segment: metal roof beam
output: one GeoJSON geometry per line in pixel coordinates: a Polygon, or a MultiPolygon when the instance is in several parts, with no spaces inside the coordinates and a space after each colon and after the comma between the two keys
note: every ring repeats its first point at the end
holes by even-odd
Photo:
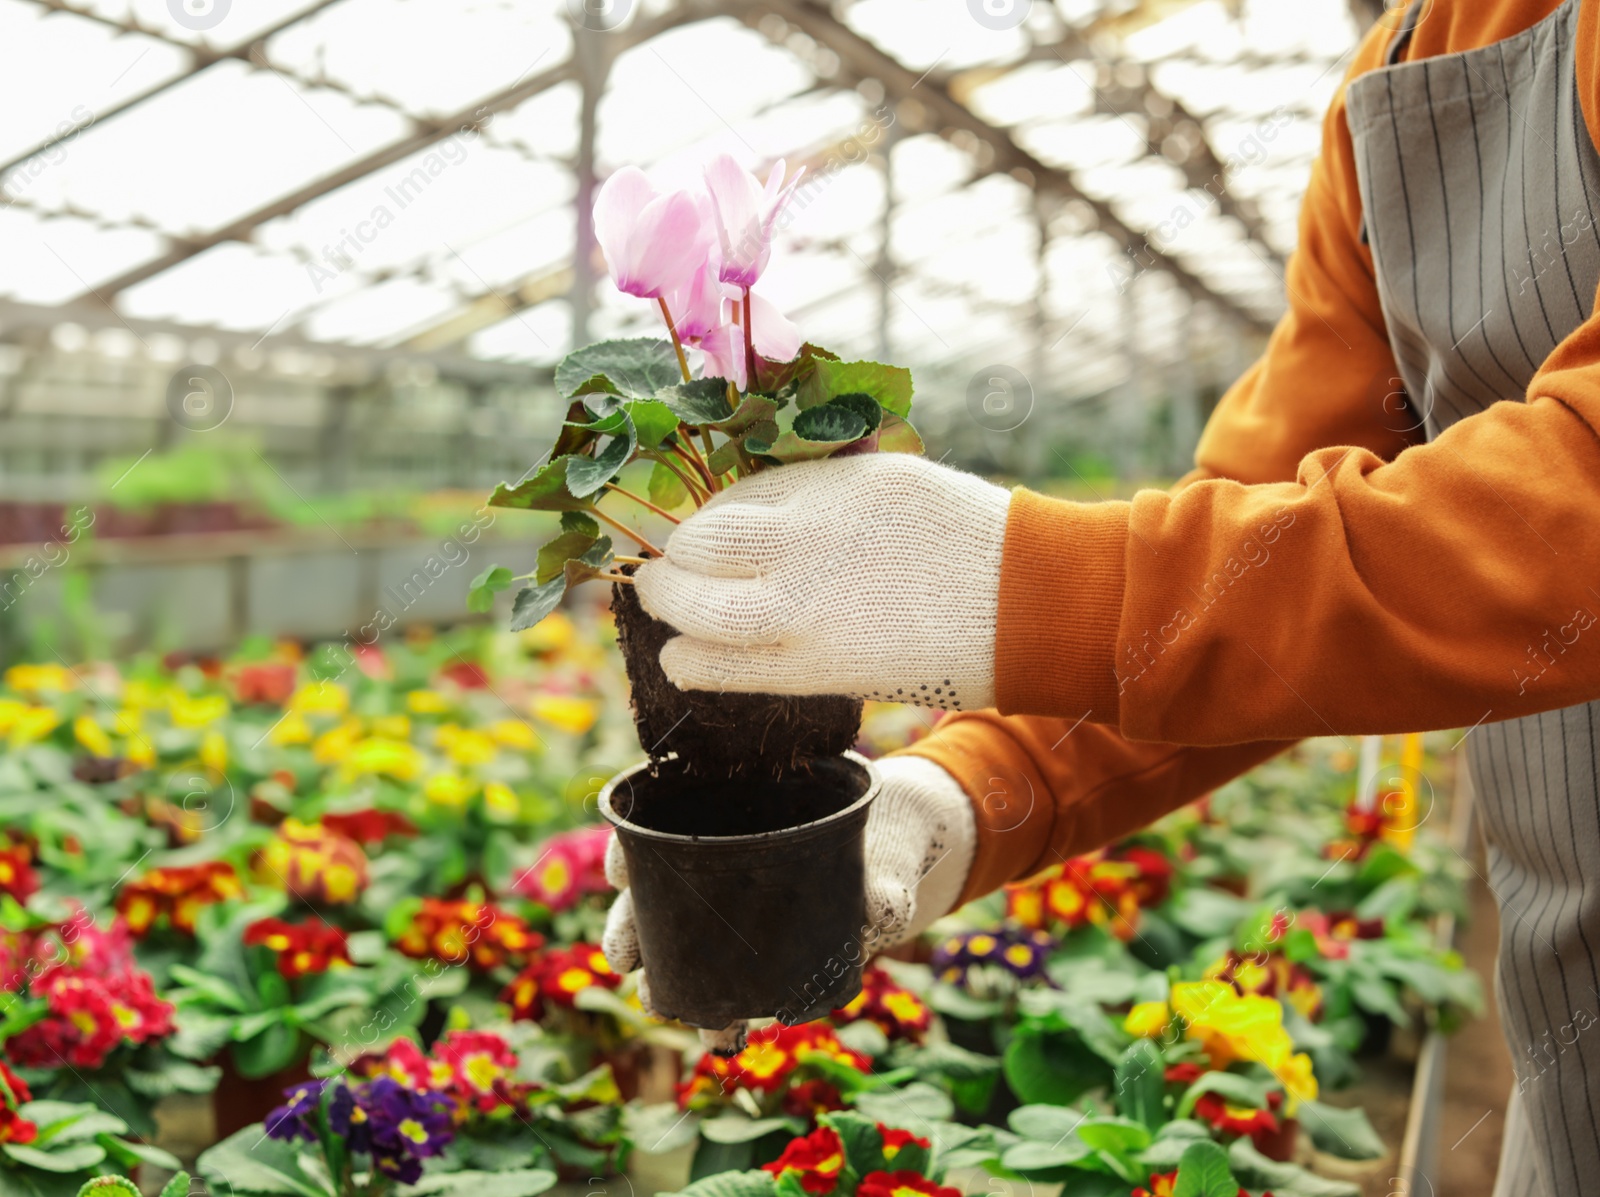
{"type": "Polygon", "coordinates": [[[1200,277],[1150,243],[1145,236],[1125,223],[1109,204],[1082,191],[1069,171],[1049,165],[1015,143],[1007,131],[985,121],[953,97],[946,88],[913,72],[868,40],[838,22],[817,0],[754,0],[737,11],[742,20],[757,28],[764,12],[773,12],[837,54],[844,69],[861,78],[876,78],[894,100],[918,102],[932,115],[931,127],[960,129],[991,147],[992,161],[978,166],[978,177],[997,172],[1027,172],[1037,185],[1087,205],[1096,215],[1100,228],[1139,262],[1169,273],[1190,296],[1214,302],[1251,327],[1268,332],[1274,323],[1238,303],[1235,298],[1214,292],[1200,277]]]}

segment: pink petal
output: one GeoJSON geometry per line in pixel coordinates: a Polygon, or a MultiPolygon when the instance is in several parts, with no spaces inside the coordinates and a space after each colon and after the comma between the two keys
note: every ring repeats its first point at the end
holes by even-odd
{"type": "Polygon", "coordinates": [[[639,215],[628,237],[622,260],[613,266],[613,276],[619,289],[643,298],[654,298],[688,283],[706,256],[710,234],[704,227],[692,197],[681,191],[657,197],[649,203],[639,215]]]}
{"type": "Polygon", "coordinates": [[[763,191],[754,176],[729,155],[720,155],[705,168],[704,177],[715,214],[722,259],[719,274],[721,280],[747,288],[758,278],[766,262],[768,248],[762,222],[763,191]]]}
{"type": "Polygon", "coordinates": [[[607,260],[608,268],[615,276],[619,263],[625,258],[627,242],[641,212],[655,197],[655,191],[645,174],[637,167],[627,166],[614,173],[602,186],[594,202],[593,223],[596,238],[607,260]]]}
{"type": "Polygon", "coordinates": [[[700,347],[704,355],[703,377],[720,377],[732,380],[740,390],[744,390],[746,379],[746,361],[742,327],[733,323],[729,323],[714,330],[702,339],[700,347]]]}
{"type": "Polygon", "coordinates": [[[668,298],[668,308],[671,313],[679,336],[686,342],[697,342],[722,323],[724,302],[721,286],[717,279],[715,262],[709,257],[695,272],[689,283],[673,291],[668,298]]]}
{"type": "Polygon", "coordinates": [[[754,349],[759,356],[769,361],[778,362],[790,361],[798,354],[801,344],[799,328],[773,305],[762,297],[753,293],[749,296],[751,301],[752,335],[754,349]]]}

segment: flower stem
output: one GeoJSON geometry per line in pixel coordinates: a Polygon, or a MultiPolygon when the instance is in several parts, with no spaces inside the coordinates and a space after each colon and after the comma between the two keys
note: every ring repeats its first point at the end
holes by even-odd
{"type": "Polygon", "coordinates": [[[709,494],[699,481],[697,475],[687,475],[666,454],[651,454],[651,460],[656,461],[674,474],[685,487],[697,507],[703,505],[704,499],[709,498],[709,494]]]}
{"type": "Polygon", "coordinates": [[[679,458],[694,474],[708,494],[714,492],[715,488],[712,482],[709,469],[699,457],[697,451],[693,451],[692,442],[688,442],[690,451],[686,452],[682,447],[674,446],[673,451],[679,458]]]}
{"type": "Polygon", "coordinates": [[[743,302],[743,319],[747,366],[747,389],[755,388],[756,362],[756,356],[753,346],[753,335],[750,291],[748,287],[744,289],[743,302]]]}
{"type": "Polygon", "coordinates": [[[658,301],[664,319],[668,328],[677,357],[684,383],[691,381],[691,376],[682,344],[664,296],[659,296],[658,301]]]}
{"type": "Polygon", "coordinates": [[[607,580],[612,582],[633,585],[635,580],[632,577],[618,573],[599,572],[596,576],[601,579],[607,580]]]}
{"type": "Polygon", "coordinates": [[[613,553],[613,559],[624,564],[641,565],[646,564],[649,559],[613,553]]]}
{"type": "Polygon", "coordinates": [[[590,509],[590,514],[632,539],[645,551],[656,556],[664,556],[663,552],[637,532],[618,521],[596,507],[590,509]]]}
{"type": "MultiPolygon", "coordinates": [[[[712,493],[720,489],[706,459],[702,458],[698,449],[694,443],[692,433],[688,436],[680,438],[682,446],[686,451],[686,455],[704,477],[712,493]]],[[[709,455],[709,433],[702,430],[707,442],[709,455]]]]}
{"type": "Polygon", "coordinates": [[[607,483],[606,488],[645,507],[675,524],[682,523],[679,519],[668,512],[642,497],[624,489],[612,483],[607,483]]]}

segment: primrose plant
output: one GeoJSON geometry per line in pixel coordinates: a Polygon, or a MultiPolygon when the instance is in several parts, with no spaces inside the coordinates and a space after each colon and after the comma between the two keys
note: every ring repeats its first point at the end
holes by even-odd
{"type": "Polygon", "coordinates": [[[556,608],[568,586],[594,578],[628,584],[630,570],[661,550],[601,503],[614,497],[675,523],[686,503],[699,507],[740,478],[777,465],[862,452],[922,452],[922,442],[908,421],[912,390],[909,370],[869,361],[848,361],[802,340],[797,327],[753,289],[769,262],[776,224],[804,171],[786,182],[784,161],[775,164],[765,184],[725,155],[704,170],[705,191],[658,193],[640,169],[628,166],[609,177],[595,201],[593,226],[617,289],[657,304],[670,339],[643,338],[602,342],[576,350],[556,367],[554,385],[567,407],[565,422],[545,462],[526,478],[496,487],[489,505],[561,513],[561,532],[539,550],[534,571],[520,576],[495,565],[473,579],[470,609],[487,612],[497,593],[521,582],[514,598],[512,628],[528,628],[556,608]],[[611,534],[626,536],[641,556],[617,551],[611,534]],[[636,463],[640,481],[623,484],[622,474],[636,463]]]}

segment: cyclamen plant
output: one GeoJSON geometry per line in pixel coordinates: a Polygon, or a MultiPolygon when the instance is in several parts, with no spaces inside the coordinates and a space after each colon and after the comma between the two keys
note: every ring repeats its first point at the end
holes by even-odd
{"type": "Polygon", "coordinates": [[[785,163],[780,159],[764,183],[725,155],[705,168],[705,193],[657,193],[642,171],[628,166],[609,178],[594,203],[594,229],[618,290],[657,303],[670,338],[609,341],[580,348],[559,363],[555,388],[568,405],[566,420],[544,465],[528,477],[494,489],[489,505],[561,513],[561,533],[539,550],[535,570],[523,576],[493,565],[472,581],[469,609],[489,611],[495,594],[523,582],[514,598],[512,628],[529,628],[554,610],[569,586],[594,578],[629,584],[627,571],[661,550],[638,531],[599,506],[612,494],[673,523],[685,502],[700,507],[737,480],[781,464],[866,452],[923,452],[923,443],[908,421],[913,386],[908,369],[867,361],[850,361],[801,340],[797,327],[753,289],[767,266],[778,219],[804,171],[785,181],[785,163]],[[619,485],[619,474],[634,461],[652,465],[645,496],[619,485]],[[603,527],[632,541],[643,556],[619,553],[603,527]],[[700,357],[698,377],[691,367],[690,351],[700,357]]]}

